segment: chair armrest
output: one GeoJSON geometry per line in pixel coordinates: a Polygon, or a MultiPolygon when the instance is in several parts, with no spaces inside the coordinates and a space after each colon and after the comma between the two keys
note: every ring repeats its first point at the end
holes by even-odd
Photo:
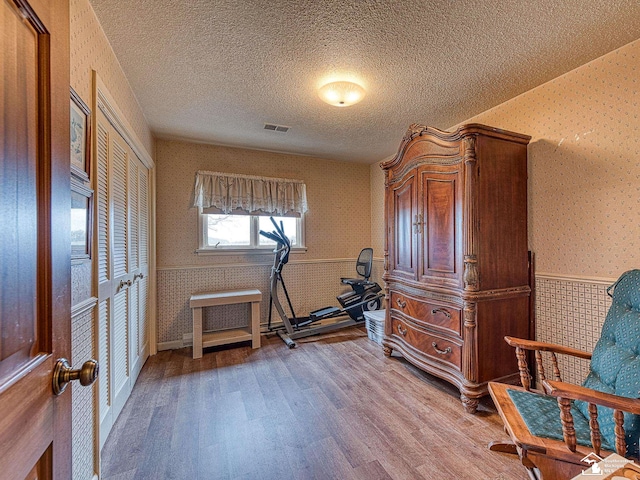
{"type": "Polygon", "coordinates": [[[564,382],[545,380],[542,383],[547,394],[557,397],[584,401],[590,403],[607,407],[613,409],[640,415],[640,400],[606,393],[575,385],[564,382]]]}
{"type": "Polygon", "coordinates": [[[533,350],[546,351],[555,353],[564,354],[589,360],[591,359],[592,355],[591,353],[569,347],[548,343],[506,336],[505,340],[510,346],[520,348],[527,350],[533,350]]]}

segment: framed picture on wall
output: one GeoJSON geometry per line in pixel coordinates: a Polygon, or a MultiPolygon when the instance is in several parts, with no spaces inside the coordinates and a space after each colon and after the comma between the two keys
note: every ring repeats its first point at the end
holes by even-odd
{"type": "Polygon", "coordinates": [[[71,185],[71,257],[72,261],[87,261],[91,259],[92,229],[92,211],[93,191],[72,178],[71,185]]]}
{"type": "Polygon", "coordinates": [[[71,173],[84,182],[89,182],[90,166],[90,117],[91,113],[88,107],[72,87],[70,90],[71,98],[70,107],[70,157],[71,173]]]}

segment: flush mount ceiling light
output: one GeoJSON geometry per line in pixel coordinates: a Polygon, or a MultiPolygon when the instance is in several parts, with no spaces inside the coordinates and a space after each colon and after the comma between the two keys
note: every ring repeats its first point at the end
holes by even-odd
{"type": "Polygon", "coordinates": [[[344,107],[354,105],[363,99],[365,95],[365,91],[363,87],[355,83],[346,81],[338,81],[336,82],[328,83],[320,88],[318,93],[321,99],[328,104],[339,107],[344,107]]]}

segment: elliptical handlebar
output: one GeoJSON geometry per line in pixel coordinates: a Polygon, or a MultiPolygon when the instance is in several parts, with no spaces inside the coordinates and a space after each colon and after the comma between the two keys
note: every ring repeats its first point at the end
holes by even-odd
{"type": "Polygon", "coordinates": [[[259,230],[259,234],[272,241],[276,242],[276,260],[280,260],[276,270],[280,271],[283,265],[287,264],[291,247],[290,241],[284,233],[284,229],[282,225],[279,226],[272,216],[269,218],[277,230],[270,232],[259,230]]]}
{"type": "Polygon", "coordinates": [[[285,244],[282,241],[281,237],[273,233],[261,230],[260,229],[259,234],[277,243],[285,244]]]}
{"type": "Polygon", "coordinates": [[[284,232],[284,228],[282,224],[280,225],[275,221],[273,217],[270,217],[271,223],[275,226],[277,234],[282,240],[281,244],[282,243],[285,244],[290,250],[291,246],[290,242],[288,238],[285,234],[284,232]]]}

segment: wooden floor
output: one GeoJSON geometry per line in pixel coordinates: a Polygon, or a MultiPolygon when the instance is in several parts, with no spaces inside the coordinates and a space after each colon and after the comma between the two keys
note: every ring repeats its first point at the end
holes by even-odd
{"type": "Polygon", "coordinates": [[[528,477],[516,457],[488,451],[487,444],[492,440],[507,438],[490,399],[483,399],[476,415],[464,414],[457,389],[420,371],[402,359],[384,357],[381,347],[368,339],[364,330],[352,327],[333,334],[301,341],[296,349],[290,350],[277,338],[263,338],[263,347],[254,351],[247,346],[224,349],[207,349],[202,359],[192,360],[190,348],[161,352],[148,360],[127,403],[113,428],[102,452],[102,479],[405,479],[410,480],[429,479],[524,479],[528,477]]]}

